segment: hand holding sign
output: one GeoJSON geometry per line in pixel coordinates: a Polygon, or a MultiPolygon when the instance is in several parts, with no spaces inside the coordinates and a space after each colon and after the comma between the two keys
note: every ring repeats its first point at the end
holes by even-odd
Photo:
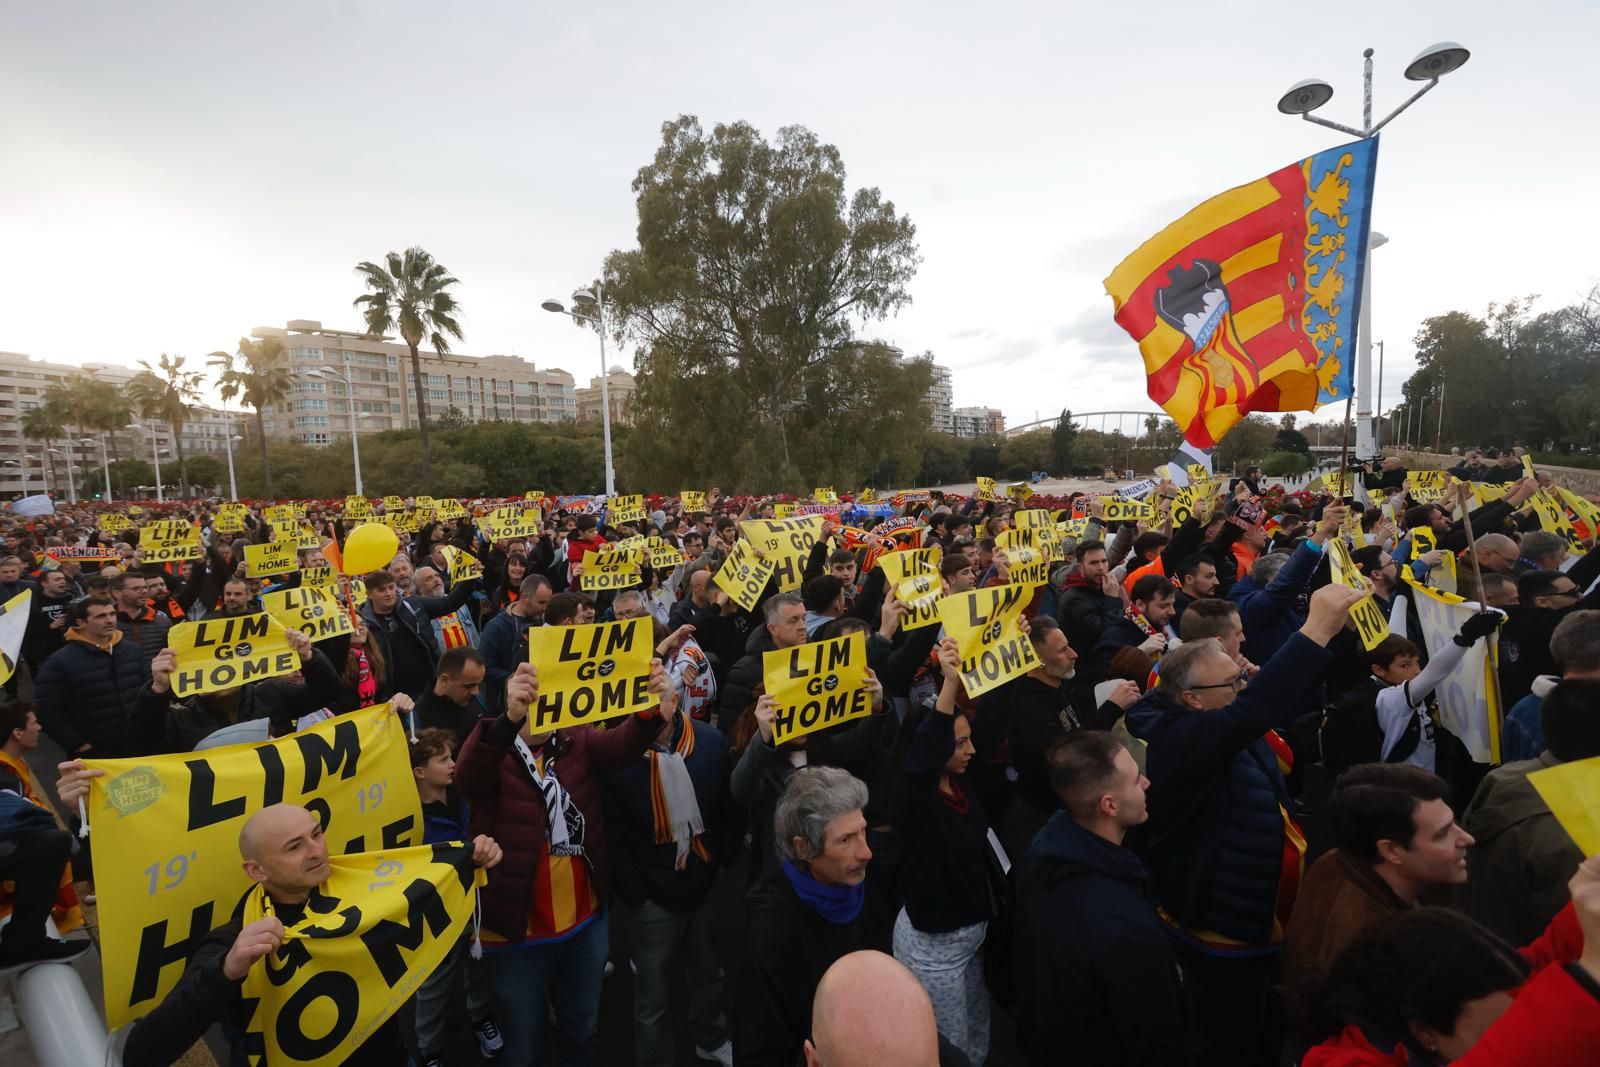
{"type": "Polygon", "coordinates": [[[223,962],[224,977],[233,982],[241,982],[258,959],[276,951],[284,941],[285,929],[281,921],[273,916],[267,916],[243,927],[228,951],[223,962]]]}

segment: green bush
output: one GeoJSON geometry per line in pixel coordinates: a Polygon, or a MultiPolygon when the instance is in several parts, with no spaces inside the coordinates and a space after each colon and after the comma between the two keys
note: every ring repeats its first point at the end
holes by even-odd
{"type": "Polygon", "coordinates": [[[1276,451],[1267,455],[1261,465],[1268,476],[1286,476],[1301,473],[1311,469],[1315,464],[1315,458],[1307,453],[1284,451],[1276,451]]]}

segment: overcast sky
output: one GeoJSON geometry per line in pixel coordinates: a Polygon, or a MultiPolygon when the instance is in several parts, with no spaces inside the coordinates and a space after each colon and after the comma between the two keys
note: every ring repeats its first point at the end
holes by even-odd
{"type": "Polygon", "coordinates": [[[1337,89],[1325,116],[1359,125],[1361,49],[1376,48],[1376,110],[1381,116],[1412,88],[1400,72],[1424,45],[1452,38],[1474,57],[1384,133],[1373,223],[1392,240],[1373,256],[1375,337],[1387,342],[1385,407],[1397,402],[1422,318],[1533,292],[1549,307],[1573,301],[1600,276],[1592,198],[1600,168],[1594,108],[1600,4],[1587,1],[1356,3],[1303,9],[1264,3],[885,3],[554,3],[277,0],[271,4],[72,1],[0,7],[0,349],[82,364],[229,349],[250,328],[304,317],[355,329],[356,262],[420,243],[460,278],[466,354],[514,353],[587,379],[599,369],[595,340],[537,305],[595,274],[606,251],[633,245],[636,216],[629,181],[657,146],[661,122],[686,111],[710,125],[744,118],[766,134],[799,123],[840,148],[851,186],[875,185],[916,223],[922,259],[908,310],[866,331],[954,368],[955,404],[1001,407],[1012,425],[1060,410],[1150,409],[1136,346],[1114,325],[1101,282],[1123,255],[1200,200],[1342,140],[1342,135],[1279,115],[1273,104],[1293,81],[1317,75],[1337,89]]]}

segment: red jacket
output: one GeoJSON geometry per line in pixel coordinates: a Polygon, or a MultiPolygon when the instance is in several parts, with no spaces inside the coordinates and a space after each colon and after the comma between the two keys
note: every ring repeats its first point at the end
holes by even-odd
{"type": "MultiPolygon", "coordinates": [[[[483,925],[515,944],[524,940],[548,824],[543,796],[513,746],[520,725],[504,716],[479,721],[462,747],[456,774],[457,785],[472,807],[471,834],[490,834],[504,851],[501,863],[488,872],[489,880],[482,894],[483,925]]],[[[584,848],[589,861],[591,882],[601,903],[609,896],[610,865],[604,822],[602,776],[631,764],[643,755],[659,727],[659,720],[635,716],[604,731],[585,726],[561,731],[567,748],[555,762],[555,774],[585,818],[584,848]]]]}
{"type": "MultiPolygon", "coordinates": [[[[1600,998],[1568,971],[1566,964],[1577,960],[1583,950],[1583,935],[1570,902],[1539,939],[1519,951],[1535,970],[1534,976],[1516,992],[1513,1004],[1464,1057],[1453,1061],[1452,1067],[1552,1067],[1595,1062],[1596,1049],[1600,1049],[1600,998]]],[[[1348,1026],[1342,1033],[1305,1053],[1300,1067],[1418,1067],[1402,1045],[1385,1052],[1372,1044],[1358,1026],[1348,1026]]]]}

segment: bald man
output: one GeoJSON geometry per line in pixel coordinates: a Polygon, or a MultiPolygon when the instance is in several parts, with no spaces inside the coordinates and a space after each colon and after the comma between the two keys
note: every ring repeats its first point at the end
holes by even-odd
{"type": "MultiPolygon", "coordinates": [[[[230,1045],[231,1062],[245,1063],[243,1037],[248,1018],[241,992],[245,976],[259,960],[280,948],[286,928],[301,920],[309,897],[330,875],[329,855],[319,818],[305,808],[287,803],[263,808],[248,819],[241,830],[238,843],[244,872],[252,882],[261,884],[272,903],[274,914],[244,926],[236,916],[206,936],[189,959],[184,975],[160,1005],[133,1026],[123,1057],[124,1067],[163,1067],[178,1060],[215,1023],[221,1023],[230,1045]]],[[[346,1060],[346,1065],[386,1067],[406,1062],[408,1056],[393,1015],[346,1060]]],[[[473,863],[491,868],[499,862],[502,852],[491,837],[480,835],[474,839],[473,863]]]]}
{"type": "Polygon", "coordinates": [[[1473,547],[1481,571],[1485,573],[1511,573],[1521,554],[1518,544],[1509,537],[1503,534],[1490,532],[1480,535],[1475,541],[1473,547]]]}
{"type": "Polygon", "coordinates": [[[940,1043],[931,999],[911,971],[895,958],[878,951],[864,950],[843,955],[824,974],[818,984],[812,1006],[812,1037],[803,1043],[807,1067],[932,1067],[940,1062],[940,1043]]]}

